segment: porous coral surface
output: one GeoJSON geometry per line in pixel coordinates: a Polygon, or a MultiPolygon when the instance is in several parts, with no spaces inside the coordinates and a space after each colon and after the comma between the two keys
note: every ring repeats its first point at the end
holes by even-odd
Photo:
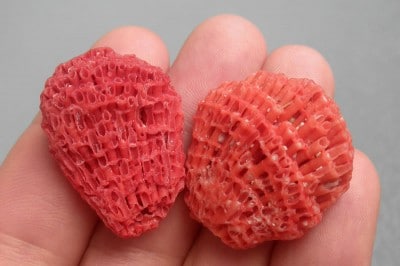
{"type": "Polygon", "coordinates": [[[274,74],[261,71],[252,75],[243,81],[225,83],[211,92],[200,104],[194,117],[193,136],[187,159],[187,190],[185,200],[193,217],[202,223],[225,243],[234,248],[245,249],[270,240],[289,240],[298,238],[321,221],[323,213],[330,206],[348,189],[352,173],[353,149],[350,134],[335,102],[323,92],[320,86],[307,79],[289,79],[281,74],[274,74]]]}
{"type": "Polygon", "coordinates": [[[93,208],[108,227],[120,237],[133,237],[158,226],[159,222],[166,216],[177,195],[184,188],[184,155],[182,143],[183,129],[183,115],[181,109],[181,100],[171,85],[168,77],[160,68],[150,65],[133,55],[119,55],[109,48],[95,48],[58,66],[53,74],[47,81],[41,96],[42,126],[48,137],[50,151],[59,165],[63,173],[85,201],[93,208]]]}

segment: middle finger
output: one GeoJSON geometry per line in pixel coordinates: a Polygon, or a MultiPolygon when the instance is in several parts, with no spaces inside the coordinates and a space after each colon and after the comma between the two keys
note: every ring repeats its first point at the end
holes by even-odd
{"type": "MultiPolygon", "coordinates": [[[[186,127],[185,136],[185,143],[187,148],[191,138],[192,118],[197,108],[198,103],[204,98],[209,91],[225,81],[240,80],[261,68],[266,59],[266,44],[260,31],[250,22],[240,17],[228,15],[222,15],[210,19],[202,24],[188,39],[171,70],[171,78],[182,96],[186,127]]],[[[241,252],[232,250],[226,247],[213,235],[207,229],[201,229],[200,233],[188,255],[185,263],[189,265],[240,265],[240,261],[247,265],[256,265],[261,261],[265,263],[266,257],[264,253],[268,253],[268,247],[261,247],[255,250],[241,252]]]]}

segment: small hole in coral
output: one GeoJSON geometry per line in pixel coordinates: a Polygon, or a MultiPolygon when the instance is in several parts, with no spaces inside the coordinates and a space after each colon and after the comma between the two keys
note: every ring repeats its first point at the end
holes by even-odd
{"type": "Polygon", "coordinates": [[[289,205],[293,205],[298,203],[299,201],[300,193],[295,193],[297,194],[290,195],[287,199],[287,204],[289,205]]]}
{"type": "Polygon", "coordinates": [[[146,110],[143,108],[141,108],[139,112],[139,118],[143,124],[144,125],[148,124],[147,123],[147,117],[146,110]]]}
{"type": "Polygon", "coordinates": [[[260,179],[265,179],[269,177],[269,176],[268,172],[262,172],[259,176],[260,179]]]}
{"type": "Polygon", "coordinates": [[[253,163],[256,165],[260,163],[262,161],[267,157],[261,149],[259,142],[254,142],[253,145],[254,145],[252,151],[251,151],[253,159],[253,163]]]}
{"type": "Polygon", "coordinates": [[[253,232],[252,228],[248,228],[250,229],[247,229],[246,234],[248,236],[251,238],[252,238],[254,234],[254,230],[253,232]]]}
{"type": "Polygon", "coordinates": [[[331,198],[330,194],[325,194],[318,196],[316,199],[317,203],[322,204],[320,203],[329,202],[332,200],[332,196],[331,198]]]}
{"type": "Polygon", "coordinates": [[[134,97],[130,96],[128,98],[128,104],[133,107],[136,106],[136,99],[134,97]]]}
{"type": "Polygon", "coordinates": [[[311,99],[310,98],[309,102],[314,102],[318,100],[320,98],[324,96],[323,93],[324,92],[315,92],[311,99]]]}
{"type": "Polygon", "coordinates": [[[84,99],[83,94],[79,91],[75,91],[74,96],[75,101],[78,103],[82,102],[84,99]]]}
{"type": "Polygon", "coordinates": [[[102,72],[100,68],[96,68],[95,71],[95,77],[98,78],[102,78],[103,74],[102,76],[102,72]]]}
{"type": "Polygon", "coordinates": [[[86,168],[88,172],[92,174],[94,172],[93,169],[89,163],[85,162],[84,164],[85,170],[86,168]]]}
{"type": "Polygon", "coordinates": [[[307,211],[307,209],[305,208],[297,208],[296,211],[297,215],[298,214],[306,213],[307,211]]]}
{"type": "Polygon", "coordinates": [[[80,78],[84,80],[88,78],[89,78],[90,75],[88,70],[84,68],[80,70],[79,73],[80,78]]]}
{"type": "Polygon", "coordinates": [[[299,116],[300,118],[301,112],[300,110],[298,111],[294,114],[292,115],[290,123],[291,121],[293,123],[299,116]]]}
{"type": "Polygon", "coordinates": [[[104,124],[99,124],[98,126],[97,133],[101,136],[105,136],[106,132],[106,130],[104,124]]]}
{"type": "Polygon", "coordinates": [[[114,86],[113,89],[113,95],[116,96],[121,96],[124,90],[124,87],[122,86],[114,86]]]}
{"type": "Polygon", "coordinates": [[[116,192],[112,191],[111,194],[111,198],[114,202],[118,201],[119,197],[116,192]]]}
{"type": "Polygon", "coordinates": [[[238,174],[238,176],[243,177],[248,171],[248,169],[247,168],[243,168],[238,174]]]}
{"type": "Polygon", "coordinates": [[[113,206],[112,209],[113,214],[116,216],[120,216],[121,212],[120,208],[116,207],[118,206],[113,206]]]}
{"type": "Polygon", "coordinates": [[[78,75],[75,69],[72,69],[72,67],[68,69],[68,78],[69,76],[70,80],[74,80],[76,79],[78,75]]]}
{"type": "Polygon", "coordinates": [[[136,82],[138,78],[137,74],[136,73],[132,73],[128,75],[128,79],[131,81],[133,82],[131,83],[136,83],[136,82]]]}
{"type": "Polygon", "coordinates": [[[104,167],[107,166],[107,159],[105,157],[101,157],[97,159],[98,162],[100,166],[104,167]]]}
{"type": "Polygon", "coordinates": [[[53,128],[58,128],[59,122],[59,118],[57,117],[51,117],[51,123],[53,128]]]}
{"type": "Polygon", "coordinates": [[[288,194],[293,194],[297,192],[299,190],[298,185],[298,181],[296,181],[294,182],[289,184],[288,187],[288,194]]]}
{"type": "Polygon", "coordinates": [[[241,190],[241,185],[238,183],[233,183],[232,187],[233,191],[233,192],[235,195],[239,195],[239,194],[241,190]]]}
{"type": "Polygon", "coordinates": [[[143,206],[143,203],[141,198],[140,195],[138,195],[137,200],[139,206],[143,206]]]}
{"type": "MultiPolygon", "coordinates": [[[[140,213],[138,213],[135,218],[136,221],[139,222],[143,220],[143,215],[140,213]]],[[[136,231],[136,228],[135,229],[136,231]]]]}
{"type": "Polygon", "coordinates": [[[272,214],[273,213],[273,209],[271,208],[266,207],[262,208],[262,212],[261,210],[263,216],[268,216],[272,214]]]}
{"type": "Polygon", "coordinates": [[[287,223],[283,223],[279,226],[281,230],[285,230],[288,226],[287,223]]]}
{"type": "Polygon", "coordinates": [[[245,220],[252,216],[254,214],[250,211],[246,211],[242,213],[241,212],[239,220],[245,220]]]}
{"type": "Polygon", "coordinates": [[[274,191],[274,190],[273,186],[269,185],[270,186],[266,186],[264,189],[266,193],[273,193],[274,191]]]}
{"type": "Polygon", "coordinates": [[[151,96],[155,97],[159,97],[163,94],[162,93],[161,87],[157,86],[152,86],[150,87],[149,87],[148,91],[148,95],[151,96]]]}
{"type": "Polygon", "coordinates": [[[244,191],[241,193],[240,194],[238,198],[238,201],[242,203],[243,203],[248,200],[252,198],[249,197],[249,193],[245,191],[244,191]]]}
{"type": "Polygon", "coordinates": [[[258,188],[254,189],[255,192],[259,198],[263,198],[265,196],[265,192],[261,189],[258,188]]]}
{"type": "Polygon", "coordinates": [[[221,149],[214,149],[212,155],[214,157],[218,157],[220,155],[221,151],[221,149]]]}
{"type": "Polygon", "coordinates": [[[129,200],[129,196],[127,196],[126,198],[125,196],[125,201],[127,206],[128,206],[129,209],[133,208],[132,207],[129,200]]]}
{"type": "Polygon", "coordinates": [[[90,128],[90,129],[94,127],[93,122],[92,124],[91,118],[87,115],[85,115],[84,118],[84,124],[88,127],[86,128],[90,128]]]}
{"type": "Polygon", "coordinates": [[[108,69],[111,70],[115,70],[116,68],[116,64],[114,62],[110,62],[108,65],[108,69]]]}
{"type": "Polygon", "coordinates": [[[240,126],[240,122],[238,121],[236,121],[231,127],[231,132],[233,132],[240,126]]]}
{"type": "Polygon", "coordinates": [[[141,214],[142,212],[143,216],[147,216],[152,214],[151,213],[148,207],[147,207],[143,209],[142,208],[141,214]]]}

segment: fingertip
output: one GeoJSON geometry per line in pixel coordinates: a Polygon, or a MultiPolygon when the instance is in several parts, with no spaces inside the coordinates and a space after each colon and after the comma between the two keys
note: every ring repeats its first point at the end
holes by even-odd
{"type": "Polygon", "coordinates": [[[172,82],[182,97],[183,110],[185,114],[185,143],[187,148],[191,136],[192,118],[197,108],[198,103],[213,89],[225,81],[231,81],[243,79],[250,74],[260,69],[265,61],[267,47],[263,35],[255,25],[249,21],[239,16],[233,15],[225,14],[213,17],[208,19],[195,28],[184,44],[171,68],[169,72],[172,82]]]}
{"type": "Polygon", "coordinates": [[[259,29],[252,23],[244,18],[236,15],[224,14],[212,17],[206,20],[195,28],[186,41],[179,53],[171,69],[171,75],[173,79],[185,79],[187,72],[195,78],[203,79],[205,83],[203,92],[208,90],[223,81],[235,79],[239,80],[245,78],[248,74],[258,70],[264,62],[266,57],[267,46],[263,36],[259,29]]]}
{"type": "Polygon", "coordinates": [[[122,26],[107,33],[94,43],[93,47],[110,47],[120,54],[133,54],[153,65],[160,66],[163,70],[167,70],[169,66],[169,56],[167,47],[159,36],[150,30],[139,26],[122,26]]]}
{"type": "Polygon", "coordinates": [[[354,150],[355,154],[354,158],[355,162],[354,163],[357,167],[358,165],[362,166],[364,166],[360,168],[368,167],[369,173],[371,170],[373,174],[377,176],[378,176],[377,170],[376,169],[372,161],[367,154],[357,149],[354,150]]]}
{"type": "Polygon", "coordinates": [[[332,70],[326,59],[316,50],[310,47],[301,45],[287,45],[274,50],[268,57],[266,62],[263,68],[268,71],[273,72],[278,72],[283,73],[292,78],[308,78],[313,80],[323,88],[329,96],[333,96],[334,92],[334,78],[332,70]]]}
{"type": "MultiPolygon", "coordinates": [[[[216,39],[221,35],[227,43],[225,43],[226,49],[246,48],[253,52],[251,53],[257,56],[257,60],[251,60],[254,61],[259,61],[259,58],[265,59],[267,52],[267,43],[262,33],[254,23],[247,19],[239,15],[226,13],[224,14],[217,15],[206,20],[195,29],[194,33],[199,33],[215,35],[216,39]],[[231,37],[232,39],[232,43],[228,42],[231,37]],[[253,48],[253,50],[248,48],[253,48]]],[[[221,41],[220,37],[217,41],[221,41]]]]}
{"type": "Polygon", "coordinates": [[[361,151],[356,149],[354,157],[354,165],[353,176],[357,176],[359,178],[352,180],[355,184],[353,189],[357,189],[357,194],[362,193],[361,197],[368,198],[371,203],[368,207],[372,207],[372,211],[374,212],[374,215],[377,215],[380,203],[380,195],[381,191],[379,175],[373,163],[367,155],[361,151]]]}

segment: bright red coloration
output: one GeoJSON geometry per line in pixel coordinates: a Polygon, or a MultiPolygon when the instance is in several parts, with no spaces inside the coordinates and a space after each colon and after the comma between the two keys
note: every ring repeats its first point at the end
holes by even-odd
{"type": "Polygon", "coordinates": [[[64,174],[86,202],[93,208],[108,227],[119,236],[124,237],[137,236],[150,229],[157,227],[159,223],[167,214],[177,195],[184,188],[184,157],[182,141],[183,133],[183,117],[180,98],[170,84],[169,78],[162,70],[143,61],[132,55],[119,55],[109,48],[95,48],[57,67],[53,76],[48,79],[41,97],[42,126],[48,137],[50,150],[64,174]]]}
{"type": "Polygon", "coordinates": [[[342,117],[334,101],[325,95],[321,88],[312,81],[305,79],[287,79],[284,75],[259,72],[240,82],[225,83],[211,93],[200,104],[194,117],[193,140],[188,152],[187,167],[187,191],[185,199],[193,217],[202,223],[225,243],[234,248],[248,248],[269,240],[287,240],[299,238],[308,230],[320,222],[324,211],[336,201],[348,188],[352,173],[353,151],[350,134],[342,117]]]}

